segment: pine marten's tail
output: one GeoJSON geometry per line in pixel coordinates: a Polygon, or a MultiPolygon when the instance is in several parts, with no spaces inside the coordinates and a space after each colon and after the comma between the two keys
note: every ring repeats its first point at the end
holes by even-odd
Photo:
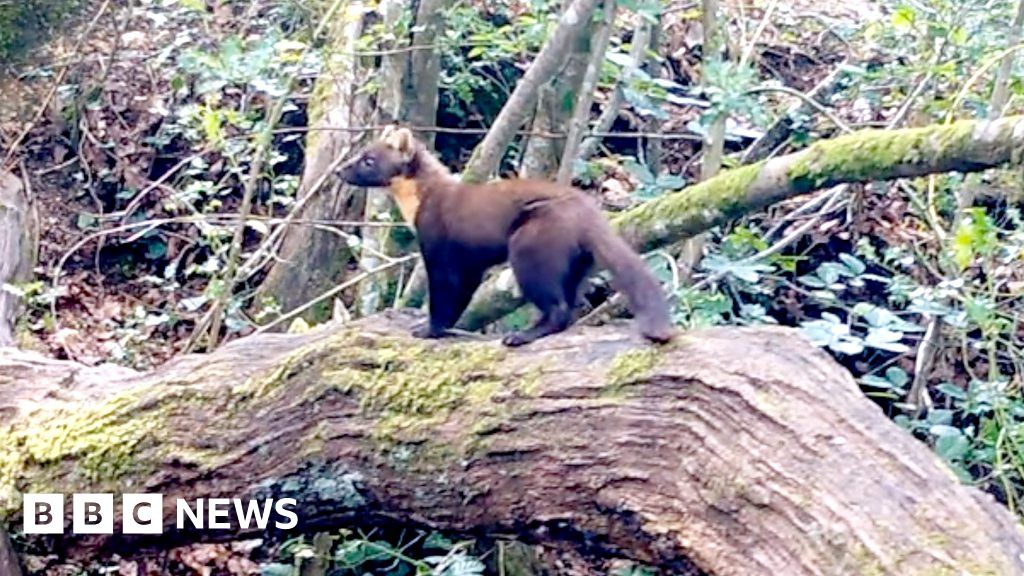
{"type": "Polygon", "coordinates": [[[598,219],[598,224],[590,227],[584,237],[584,244],[591,252],[599,265],[610,270],[613,275],[613,288],[625,294],[629,302],[629,307],[637,322],[641,333],[648,339],[655,342],[666,342],[671,340],[676,333],[671,321],[667,299],[658,282],[640,256],[620,237],[614,232],[609,224],[602,219],[598,219]]]}

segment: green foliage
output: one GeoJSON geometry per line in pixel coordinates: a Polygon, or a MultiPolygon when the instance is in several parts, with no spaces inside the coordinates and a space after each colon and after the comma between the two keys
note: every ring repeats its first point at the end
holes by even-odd
{"type": "MultiPolygon", "coordinates": [[[[925,100],[921,109],[938,120],[948,111],[951,100],[948,96],[960,89],[964,80],[987,58],[1009,46],[1008,38],[1015,2],[1008,0],[989,2],[982,0],[925,0],[918,2],[905,2],[897,4],[888,21],[878,21],[867,26],[864,31],[864,38],[894,57],[868,69],[864,77],[866,82],[860,86],[862,96],[874,107],[898,105],[925,73],[934,78],[931,92],[936,97],[925,100]],[[883,91],[873,91],[871,87],[885,84],[891,88],[883,91]],[[894,81],[904,86],[900,91],[891,89],[894,81]]],[[[987,112],[989,90],[970,91],[967,103],[970,109],[982,114],[987,112]]],[[[1017,82],[1013,87],[1017,94],[1021,93],[1022,86],[1017,82]]]]}
{"type": "Polygon", "coordinates": [[[685,180],[680,176],[666,173],[655,176],[646,165],[640,163],[633,159],[627,159],[622,166],[639,182],[633,193],[635,198],[642,201],[658,197],[670,191],[682,188],[685,184],[685,180]]]}
{"type": "Polygon", "coordinates": [[[1024,398],[1019,383],[1024,337],[1020,327],[1022,277],[1024,273],[1024,223],[1017,209],[1002,207],[996,219],[989,209],[978,207],[968,210],[941,251],[926,254],[862,237],[850,252],[820,252],[812,259],[773,253],[761,259],[754,256],[767,251],[768,243],[752,226],[735,228],[711,247],[701,266],[714,281],[709,287],[687,288],[676,294],[677,321],[688,326],[728,323],[737,324],[770,321],[784,315],[779,303],[786,292],[797,291],[803,316],[795,321],[812,343],[828,350],[854,371],[866,393],[894,413],[898,423],[927,441],[964,481],[976,483],[1000,496],[1019,514],[1024,493],[1024,398]],[[944,341],[956,357],[952,370],[960,377],[929,388],[935,406],[919,414],[916,407],[905,404],[913,379],[911,372],[927,318],[939,318],[944,341]],[[950,272],[933,284],[921,281],[921,266],[950,272]]]}
{"type": "Polygon", "coordinates": [[[659,573],[655,569],[635,563],[630,563],[612,571],[610,576],[655,576],[659,573]]]}
{"type": "MultiPolygon", "coordinates": [[[[383,576],[480,576],[484,573],[485,565],[480,559],[470,553],[473,543],[468,541],[456,543],[436,532],[429,533],[419,532],[407,539],[404,534],[396,542],[385,537],[342,530],[333,539],[333,545],[329,555],[318,559],[327,565],[327,572],[335,576],[361,576],[365,574],[377,574],[383,576]]],[[[302,536],[287,542],[280,547],[278,561],[262,564],[261,569],[262,576],[299,576],[303,565],[317,557],[317,549],[302,536]]]]}
{"type": "Polygon", "coordinates": [[[706,126],[715,118],[729,114],[750,116],[759,125],[766,120],[764,112],[758,101],[749,92],[758,82],[757,70],[748,65],[721,59],[711,59],[703,68],[703,79],[706,85],[702,91],[711,105],[705,113],[701,125],[706,126]]]}
{"type": "MultiPolygon", "coordinates": [[[[521,73],[518,66],[524,54],[537,53],[555,23],[557,3],[545,0],[538,0],[515,6],[500,4],[490,6],[491,13],[483,13],[478,6],[459,1],[445,10],[445,33],[437,39],[442,62],[440,80],[441,100],[450,114],[467,119],[467,112],[474,109],[493,119],[512,90],[521,73]]],[[[404,13],[396,25],[385,29],[382,23],[370,28],[359,41],[362,50],[393,49],[408,46],[411,35],[412,13],[404,13]]]]}

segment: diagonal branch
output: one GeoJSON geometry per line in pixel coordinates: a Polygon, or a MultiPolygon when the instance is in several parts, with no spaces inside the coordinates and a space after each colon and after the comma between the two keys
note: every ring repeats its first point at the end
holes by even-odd
{"type": "Polygon", "coordinates": [[[573,0],[563,13],[555,30],[514,90],[482,142],[477,146],[462,174],[462,180],[469,182],[478,182],[486,180],[495,172],[508,146],[531,110],[541,87],[555,76],[564,63],[570,46],[581,32],[587,28],[593,12],[599,0],[573,0]]]}
{"type": "MultiPolygon", "coordinates": [[[[914,177],[953,171],[974,172],[1021,160],[1024,147],[1024,115],[995,120],[963,121],[951,124],[896,130],[866,130],[819,142],[801,151],[727,171],[706,181],[648,202],[614,217],[612,222],[632,245],[642,251],[655,250],[783,200],[840,184],[914,177]]],[[[504,316],[523,304],[509,284],[490,281],[478,291],[461,324],[465,329],[477,329],[504,316]]]]}

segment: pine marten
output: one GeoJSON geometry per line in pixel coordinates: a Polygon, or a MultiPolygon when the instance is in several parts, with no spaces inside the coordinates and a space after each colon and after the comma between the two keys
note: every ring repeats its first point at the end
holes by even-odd
{"type": "Polygon", "coordinates": [[[668,342],[674,333],[664,293],[645,263],[612,229],[594,202],[578,189],[545,181],[512,179],[474,185],[461,183],[408,129],[389,127],[378,141],[363,149],[340,169],[341,180],[359,187],[389,187],[406,221],[414,227],[428,276],[429,322],[412,333],[417,337],[438,338],[457,322],[489,268],[509,260],[523,295],[543,313],[534,327],[504,336],[503,343],[509,346],[520,346],[569,327],[581,284],[595,262],[613,272],[613,288],[625,293],[642,335],[655,342],[668,342]]]}

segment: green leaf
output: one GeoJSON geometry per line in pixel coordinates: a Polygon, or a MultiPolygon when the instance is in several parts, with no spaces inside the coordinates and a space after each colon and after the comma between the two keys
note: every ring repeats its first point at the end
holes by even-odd
{"type": "Polygon", "coordinates": [[[98,224],[98,219],[94,215],[85,213],[80,213],[76,220],[76,224],[79,229],[86,230],[96,228],[98,224]]]}
{"type": "Polygon", "coordinates": [[[297,572],[293,566],[280,563],[272,563],[261,566],[260,571],[261,576],[292,576],[297,572]]]}
{"type": "Polygon", "coordinates": [[[894,387],[892,382],[885,378],[874,375],[866,375],[860,379],[861,384],[875,388],[884,389],[893,389],[894,387]]]}
{"type": "Polygon", "coordinates": [[[167,244],[161,241],[156,241],[152,242],[149,242],[146,248],[145,257],[150,260],[158,260],[163,258],[167,253],[167,244]]]}
{"type": "Polygon", "coordinates": [[[886,379],[898,388],[902,388],[909,383],[910,378],[906,371],[896,366],[892,366],[887,369],[885,373],[886,379]]]}
{"type": "Polygon", "coordinates": [[[954,384],[947,382],[942,382],[937,388],[938,391],[947,396],[959,400],[965,400],[967,396],[964,390],[954,384]]]}
{"type": "Polygon", "coordinates": [[[938,455],[948,462],[954,462],[962,460],[966,455],[970,448],[970,442],[959,430],[955,429],[956,434],[951,434],[939,436],[935,444],[935,450],[938,455]]]}
{"type": "Polygon", "coordinates": [[[887,328],[870,328],[864,339],[864,344],[869,347],[880,349],[896,353],[904,353],[909,352],[910,348],[898,341],[905,335],[901,332],[891,330],[887,328]]]}
{"type": "Polygon", "coordinates": [[[916,19],[916,14],[913,9],[907,6],[901,6],[891,15],[891,24],[898,30],[904,32],[909,31],[913,26],[916,19]]]}
{"type": "Polygon", "coordinates": [[[863,274],[866,270],[866,265],[860,260],[851,254],[845,253],[839,254],[839,258],[847,268],[853,275],[858,275],[863,274]]]}
{"type": "Polygon", "coordinates": [[[646,165],[641,164],[633,159],[627,159],[622,166],[642,184],[649,186],[654,184],[656,180],[654,176],[646,165]]]}
{"type": "Polygon", "coordinates": [[[969,37],[967,30],[963,27],[957,25],[950,34],[950,39],[954,44],[959,45],[963,45],[968,41],[969,37]]]}

